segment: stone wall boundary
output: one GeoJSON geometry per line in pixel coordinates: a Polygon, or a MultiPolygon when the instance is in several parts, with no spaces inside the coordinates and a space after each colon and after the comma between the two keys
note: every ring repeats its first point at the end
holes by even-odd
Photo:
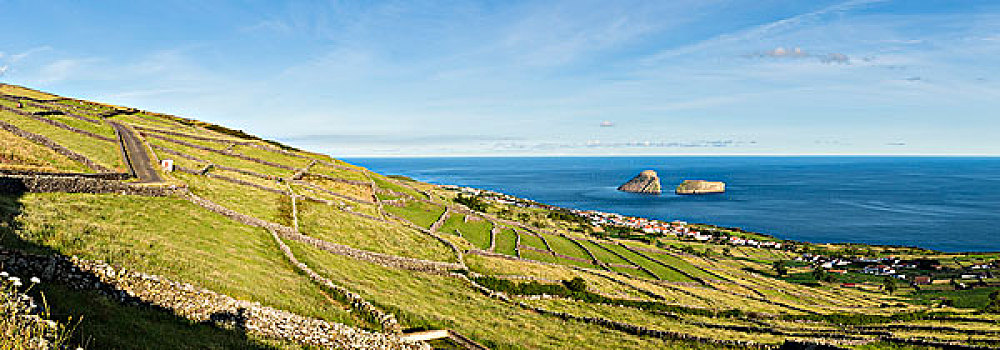
{"type": "Polygon", "coordinates": [[[702,284],[708,284],[706,281],[691,274],[687,272],[660,261],[638,250],[632,248],[624,244],[620,243],[618,245],[642,257],[655,263],[679,273],[684,276],[702,284]]]}
{"type": "Polygon", "coordinates": [[[459,264],[424,260],[367,251],[339,244],[328,242],[295,232],[293,228],[270,222],[237,212],[188,192],[184,197],[190,201],[209,210],[230,218],[242,224],[259,227],[275,231],[283,238],[309,244],[326,251],[387,267],[426,272],[445,272],[453,270],[464,270],[466,266],[459,264]]]}
{"type": "Polygon", "coordinates": [[[129,179],[133,177],[127,173],[72,173],[50,172],[40,172],[32,171],[12,170],[0,169],[0,176],[5,175],[37,176],[68,177],[72,177],[89,178],[107,180],[117,180],[121,181],[129,179]]]}
{"type": "Polygon", "coordinates": [[[186,283],[181,283],[159,276],[119,269],[100,261],[85,260],[74,257],[32,255],[10,250],[0,250],[0,261],[6,270],[23,275],[39,276],[43,281],[53,281],[77,290],[95,290],[118,303],[142,305],[159,309],[196,322],[207,322],[223,328],[238,328],[267,337],[283,339],[305,345],[326,348],[431,349],[427,344],[404,341],[397,335],[372,332],[345,325],[302,316],[286,311],[264,306],[259,303],[240,300],[186,283]]]}
{"type": "MultiPolygon", "coordinates": [[[[404,225],[429,235],[450,248],[456,256],[459,263],[465,270],[464,259],[464,252],[452,242],[446,239],[432,230],[418,226],[407,220],[389,213],[385,213],[383,214],[398,221],[404,225]]],[[[446,214],[449,207],[446,206],[446,214]]]]}
{"type": "Polygon", "coordinates": [[[48,124],[52,126],[70,131],[101,140],[111,142],[116,142],[113,138],[97,134],[67,125],[63,123],[22,111],[4,106],[0,105],[0,110],[4,110],[28,117],[40,122],[48,124]]]}
{"type": "Polygon", "coordinates": [[[341,199],[363,204],[375,204],[375,202],[369,201],[364,200],[352,197],[329,190],[313,184],[306,181],[297,180],[293,180],[293,183],[305,186],[311,189],[320,191],[341,199]]]}
{"type": "Polygon", "coordinates": [[[164,187],[160,186],[141,186],[115,180],[109,180],[97,178],[74,176],[11,175],[10,175],[0,177],[0,192],[9,193],[77,193],[134,195],[154,197],[164,197],[178,194],[182,189],[175,186],[164,187]]]}
{"type": "Polygon", "coordinates": [[[686,341],[709,345],[735,346],[750,349],[778,349],[779,345],[757,343],[751,341],[723,340],[697,336],[684,333],[661,330],[651,329],[636,325],[606,319],[598,317],[583,317],[533,306],[523,302],[511,299],[503,293],[497,292],[480,285],[465,275],[455,274],[460,278],[465,280],[476,289],[486,295],[543,315],[552,316],[562,319],[592,324],[638,336],[646,336],[664,339],[686,341]]]}
{"type": "Polygon", "coordinates": [[[138,130],[158,133],[167,135],[190,138],[202,141],[214,142],[224,144],[230,144],[245,145],[252,144],[254,143],[249,141],[229,140],[209,137],[185,133],[142,126],[132,124],[130,126],[138,130]]]}
{"type": "Polygon", "coordinates": [[[282,240],[274,230],[267,229],[277,244],[287,260],[301,272],[317,283],[337,294],[336,296],[340,301],[348,303],[352,308],[360,313],[369,321],[380,325],[382,330],[396,334],[402,334],[402,328],[393,314],[386,313],[379,309],[359,295],[337,284],[317,273],[296,258],[290,248],[282,240]]]}
{"type": "Polygon", "coordinates": [[[296,168],[282,164],[268,161],[244,155],[239,153],[212,148],[170,138],[153,133],[145,132],[140,132],[142,135],[182,145],[188,147],[207,151],[234,157],[249,161],[282,169],[296,171],[296,168]]]}
{"type": "Polygon", "coordinates": [[[370,184],[366,182],[362,181],[353,180],[345,179],[324,174],[306,171],[302,176],[304,178],[312,176],[321,178],[322,179],[331,181],[344,183],[353,185],[364,186],[370,186],[370,184]]]}
{"type": "MultiPolygon", "coordinates": [[[[47,110],[58,111],[62,114],[66,115],[85,121],[96,124],[100,124],[100,121],[79,115],[78,115],[68,110],[72,109],[68,106],[62,106],[57,104],[53,105],[40,104],[38,100],[8,95],[0,95],[0,98],[11,101],[22,103],[26,105],[47,110]]],[[[52,103],[53,101],[44,101],[52,103]]]]}
{"type": "Polygon", "coordinates": [[[0,120],[0,128],[18,136],[47,147],[60,154],[65,156],[70,159],[79,162],[92,169],[99,172],[113,172],[108,168],[98,164],[85,156],[63,146],[44,136],[25,131],[13,125],[0,120]]]}

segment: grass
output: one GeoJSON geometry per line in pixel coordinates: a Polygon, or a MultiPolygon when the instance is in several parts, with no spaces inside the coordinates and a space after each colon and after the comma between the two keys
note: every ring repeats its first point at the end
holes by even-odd
{"type": "MultiPolygon", "coordinates": [[[[542,250],[547,251],[548,249],[545,244],[540,237],[530,233],[521,232],[520,236],[521,238],[521,245],[536,248],[542,250]]],[[[522,253],[527,250],[523,250],[522,253]]]]}
{"type": "Polygon", "coordinates": [[[561,236],[553,235],[544,235],[545,239],[548,241],[552,248],[557,253],[586,260],[588,261],[592,260],[589,254],[569,239],[561,236]]]}
{"type": "Polygon", "coordinates": [[[463,214],[452,214],[446,220],[439,229],[439,232],[454,234],[461,233],[461,236],[480,249],[484,250],[488,250],[490,245],[490,234],[493,224],[489,221],[478,218],[470,218],[463,214]],[[469,221],[466,223],[467,217],[469,221]]]}
{"type": "Polygon", "coordinates": [[[72,328],[65,325],[68,323],[58,323],[51,319],[50,310],[43,306],[33,310],[27,301],[21,298],[26,295],[38,295],[31,290],[37,290],[38,285],[28,281],[27,277],[22,281],[12,281],[0,278],[0,349],[9,350],[33,349],[42,348],[39,343],[43,342],[53,348],[59,348],[67,346],[72,328]]]}
{"type": "Polygon", "coordinates": [[[0,93],[10,95],[26,97],[43,100],[54,99],[59,97],[57,96],[36,90],[14,85],[0,84],[0,93]]]}
{"type": "Polygon", "coordinates": [[[192,193],[210,200],[232,210],[264,220],[286,224],[291,224],[288,220],[290,213],[290,202],[284,204],[283,199],[287,196],[221,180],[174,171],[173,176],[187,183],[192,193]]]}
{"type": "Polygon", "coordinates": [[[64,322],[78,322],[70,342],[92,349],[246,349],[262,350],[267,349],[302,349],[298,346],[220,328],[206,324],[195,323],[163,311],[144,307],[120,305],[95,292],[74,290],[58,285],[41,285],[52,309],[52,313],[64,322]]]}
{"type": "Polygon", "coordinates": [[[426,199],[426,196],[408,187],[398,184],[393,180],[387,178],[381,175],[376,174],[372,174],[371,178],[375,185],[381,188],[405,194],[418,199],[426,199]]]}
{"type": "Polygon", "coordinates": [[[3,245],[43,253],[50,249],[64,255],[75,255],[85,259],[100,260],[135,271],[160,275],[179,281],[187,282],[243,300],[257,301],[268,306],[342,323],[354,323],[353,318],[342,306],[331,304],[321,293],[320,288],[298,273],[284,259],[275,243],[265,230],[239,224],[181,199],[106,195],[70,194],[30,194],[19,199],[8,196],[0,197],[1,218],[7,218],[5,228],[0,227],[3,245]]]}
{"type": "Polygon", "coordinates": [[[0,169],[29,170],[51,172],[88,172],[91,170],[82,164],[67,158],[46,147],[17,136],[6,131],[0,129],[0,169]]]}
{"type": "Polygon", "coordinates": [[[232,148],[232,151],[251,157],[295,167],[296,168],[302,168],[308,165],[312,160],[292,156],[268,150],[261,149],[256,147],[244,145],[238,145],[232,148]]]}
{"type": "MultiPolygon", "coordinates": [[[[283,177],[291,176],[294,172],[290,170],[275,167],[214,152],[192,148],[179,144],[151,137],[146,137],[147,142],[156,145],[163,146],[176,151],[208,161],[215,164],[252,171],[268,175],[283,177]]],[[[177,157],[160,151],[161,157],[173,158],[177,157]]],[[[176,139],[174,136],[168,136],[171,138],[176,139]]]]}
{"type": "Polygon", "coordinates": [[[549,254],[527,249],[521,250],[521,257],[527,259],[543,262],[571,266],[576,266],[595,269],[598,268],[590,263],[567,259],[549,254]]]}
{"type": "Polygon", "coordinates": [[[321,163],[317,163],[312,166],[309,171],[311,173],[316,173],[343,179],[363,182],[367,183],[371,181],[365,174],[359,171],[352,171],[329,166],[321,163]]]}
{"type": "Polygon", "coordinates": [[[328,180],[323,178],[306,175],[303,180],[317,186],[335,193],[365,201],[372,201],[372,192],[369,186],[352,184],[328,180]]]}
{"type": "Polygon", "coordinates": [[[634,277],[640,278],[655,279],[655,277],[644,271],[640,269],[636,269],[617,266],[610,266],[611,270],[628,275],[634,277]]]}
{"type": "Polygon", "coordinates": [[[718,279],[719,277],[700,268],[674,255],[665,252],[663,253],[644,253],[663,263],[669,265],[674,268],[685,272],[697,278],[708,280],[718,279]]]}
{"type": "Polygon", "coordinates": [[[516,242],[516,238],[514,230],[509,228],[502,228],[498,233],[496,237],[495,252],[496,252],[512,256],[516,256],[515,246],[516,242]]]}
{"type": "Polygon", "coordinates": [[[597,259],[601,261],[606,263],[626,265],[632,265],[629,262],[610,252],[599,244],[592,241],[582,241],[581,243],[587,247],[591,253],[593,253],[597,259]]]}
{"type": "Polygon", "coordinates": [[[103,123],[97,124],[81,120],[70,116],[62,115],[49,115],[44,117],[70,126],[104,136],[114,138],[116,137],[114,130],[110,125],[103,123]]]}
{"type": "Polygon", "coordinates": [[[417,201],[408,201],[404,207],[398,207],[390,205],[386,205],[382,208],[388,212],[406,219],[414,224],[428,229],[446,210],[443,206],[417,201]]]}
{"type": "Polygon", "coordinates": [[[942,291],[916,291],[907,297],[913,298],[915,303],[920,304],[930,304],[941,298],[949,299],[954,307],[962,308],[981,309],[986,306],[989,301],[989,296],[993,291],[1000,290],[997,286],[989,288],[978,288],[966,290],[942,291]]]}
{"type": "Polygon", "coordinates": [[[305,201],[299,203],[299,219],[301,233],[331,242],[343,244],[357,248],[371,251],[429,260],[444,261],[454,261],[454,255],[447,247],[432,237],[416,230],[394,222],[378,222],[346,213],[336,207],[314,202],[305,201]]]}
{"type": "Polygon", "coordinates": [[[0,111],[0,119],[14,125],[23,130],[42,135],[61,145],[85,156],[97,163],[106,167],[120,171],[124,171],[124,165],[119,147],[116,143],[96,139],[67,130],[55,127],[24,116],[17,115],[7,111],[0,111]]]}
{"type": "Polygon", "coordinates": [[[691,279],[675,270],[650,260],[625,248],[618,245],[613,245],[609,244],[605,246],[641,266],[651,271],[661,279],[666,281],[679,282],[691,282],[691,279]]]}
{"type": "Polygon", "coordinates": [[[583,349],[683,349],[692,348],[696,345],[634,336],[579,322],[560,320],[535,314],[489,298],[475,291],[463,281],[451,277],[427,274],[414,274],[362,262],[326,253],[291,241],[290,246],[300,259],[323,275],[334,280],[369,300],[390,310],[394,310],[401,321],[409,327],[449,328],[473,339],[492,349],[562,349],[566,348],[583,349]]]}

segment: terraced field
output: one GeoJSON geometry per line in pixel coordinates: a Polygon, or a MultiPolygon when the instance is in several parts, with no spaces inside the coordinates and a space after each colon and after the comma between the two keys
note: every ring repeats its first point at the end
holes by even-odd
{"type": "MultiPolygon", "coordinates": [[[[326,156],[279,145],[212,124],[165,115],[68,99],[0,84],[1,104],[16,111],[0,110],[0,120],[46,138],[110,169],[121,171],[124,160],[116,142],[107,120],[123,123],[138,131],[157,159],[174,159],[177,170],[163,173],[164,182],[141,186],[175,191],[163,197],[114,194],[48,193],[7,193],[0,196],[0,241],[6,250],[107,261],[113,265],[184,282],[247,301],[375,333],[398,340],[398,330],[449,329],[493,349],[603,349],[776,348],[791,340],[862,349],[901,349],[997,347],[1000,337],[999,316],[978,312],[989,297],[979,293],[951,306],[943,305],[931,291],[893,295],[878,289],[863,290],[820,281],[813,284],[790,283],[772,272],[772,263],[799,258],[797,251],[727,246],[662,237],[647,242],[585,235],[578,225],[562,223],[542,209],[528,210],[491,203],[480,213],[455,202],[453,190],[397,177],[387,177],[326,156]],[[527,215],[527,220],[500,219],[502,210],[527,215]],[[74,114],[35,115],[25,113],[64,110],[74,114]],[[21,99],[34,105],[18,108],[21,99]]],[[[45,287],[49,303],[58,303],[61,316],[84,315],[78,338],[113,347],[130,347],[123,339],[139,339],[141,334],[198,341],[207,348],[311,348],[291,338],[250,335],[235,339],[213,320],[195,320],[168,307],[138,310],[92,290],[80,291],[55,283],[45,287]],[[121,329],[129,334],[117,337],[108,329],[121,329]]],[[[0,170],[93,172],[47,145],[0,130],[0,170]]],[[[933,256],[957,265],[989,262],[993,255],[958,257],[934,252],[933,256]]],[[[798,267],[797,273],[809,273],[809,267],[798,267]]]]}
{"type": "Polygon", "coordinates": [[[438,230],[440,232],[455,234],[461,236],[480,249],[485,250],[489,250],[490,244],[490,232],[493,227],[492,223],[477,217],[468,216],[464,214],[452,214],[446,219],[444,223],[438,230]]]}

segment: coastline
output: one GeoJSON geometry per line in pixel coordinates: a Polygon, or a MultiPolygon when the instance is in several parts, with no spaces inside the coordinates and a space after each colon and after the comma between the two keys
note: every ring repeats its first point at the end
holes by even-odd
{"type": "Polygon", "coordinates": [[[566,158],[503,158],[396,159],[348,159],[353,162],[383,173],[407,174],[424,182],[436,184],[453,184],[497,191],[566,208],[603,211],[638,217],[706,223],[776,236],[784,239],[817,244],[842,244],[853,243],[880,246],[921,248],[941,252],[969,254],[1000,251],[1000,243],[991,237],[1000,233],[990,222],[998,218],[992,209],[999,205],[1000,191],[993,187],[1000,164],[997,159],[935,158],[826,158],[738,157],[566,158]],[[662,196],[638,196],[615,191],[615,187],[636,174],[637,169],[654,169],[667,185],[693,178],[727,182],[731,186],[724,195],[682,196],[664,192],[662,196]]]}
{"type": "MultiPolygon", "coordinates": [[[[749,234],[790,244],[825,245],[848,246],[861,246],[897,249],[918,250],[930,254],[953,255],[963,255],[1000,254],[1000,251],[949,252],[932,249],[918,246],[882,244],[877,244],[858,242],[812,242],[781,238],[770,234],[750,231],[746,231],[741,228],[720,226],[712,223],[684,223],[694,226],[702,226],[713,227],[721,229],[737,230],[743,233],[749,234]]],[[[632,218],[641,220],[666,222],[667,219],[639,217],[624,215],[617,213],[563,207],[544,203],[531,199],[516,196],[492,190],[472,187],[449,184],[432,184],[441,188],[452,190],[465,188],[472,189],[484,192],[490,192],[517,199],[526,202],[537,203],[541,208],[561,210],[567,210],[571,212],[589,212],[600,213],[617,216],[624,218],[632,218]]],[[[401,175],[395,174],[392,176],[405,176],[411,178],[409,175],[401,175]]]]}

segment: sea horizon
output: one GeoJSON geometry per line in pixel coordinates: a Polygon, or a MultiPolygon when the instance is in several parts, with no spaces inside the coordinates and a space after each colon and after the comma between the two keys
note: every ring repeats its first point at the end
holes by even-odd
{"type": "Polygon", "coordinates": [[[1000,242],[990,238],[999,233],[988,223],[998,218],[989,209],[1000,204],[1000,192],[991,184],[1000,180],[986,169],[1000,169],[1000,158],[984,156],[585,156],[575,157],[377,157],[344,159],[382,173],[403,175],[422,181],[487,189],[566,208],[603,211],[662,220],[676,220],[738,228],[791,240],[818,243],[851,243],[917,247],[947,252],[1000,252],[1000,242]],[[616,191],[616,187],[647,167],[660,173],[664,194],[657,196],[629,194],[616,191]],[[727,194],[703,196],[675,196],[672,189],[682,179],[724,180],[728,186],[727,194]],[[954,184],[954,179],[973,182],[985,191],[973,191],[961,186],[940,192],[933,191],[954,184]],[[546,184],[544,178],[563,176],[571,179],[562,189],[546,184]]]}

